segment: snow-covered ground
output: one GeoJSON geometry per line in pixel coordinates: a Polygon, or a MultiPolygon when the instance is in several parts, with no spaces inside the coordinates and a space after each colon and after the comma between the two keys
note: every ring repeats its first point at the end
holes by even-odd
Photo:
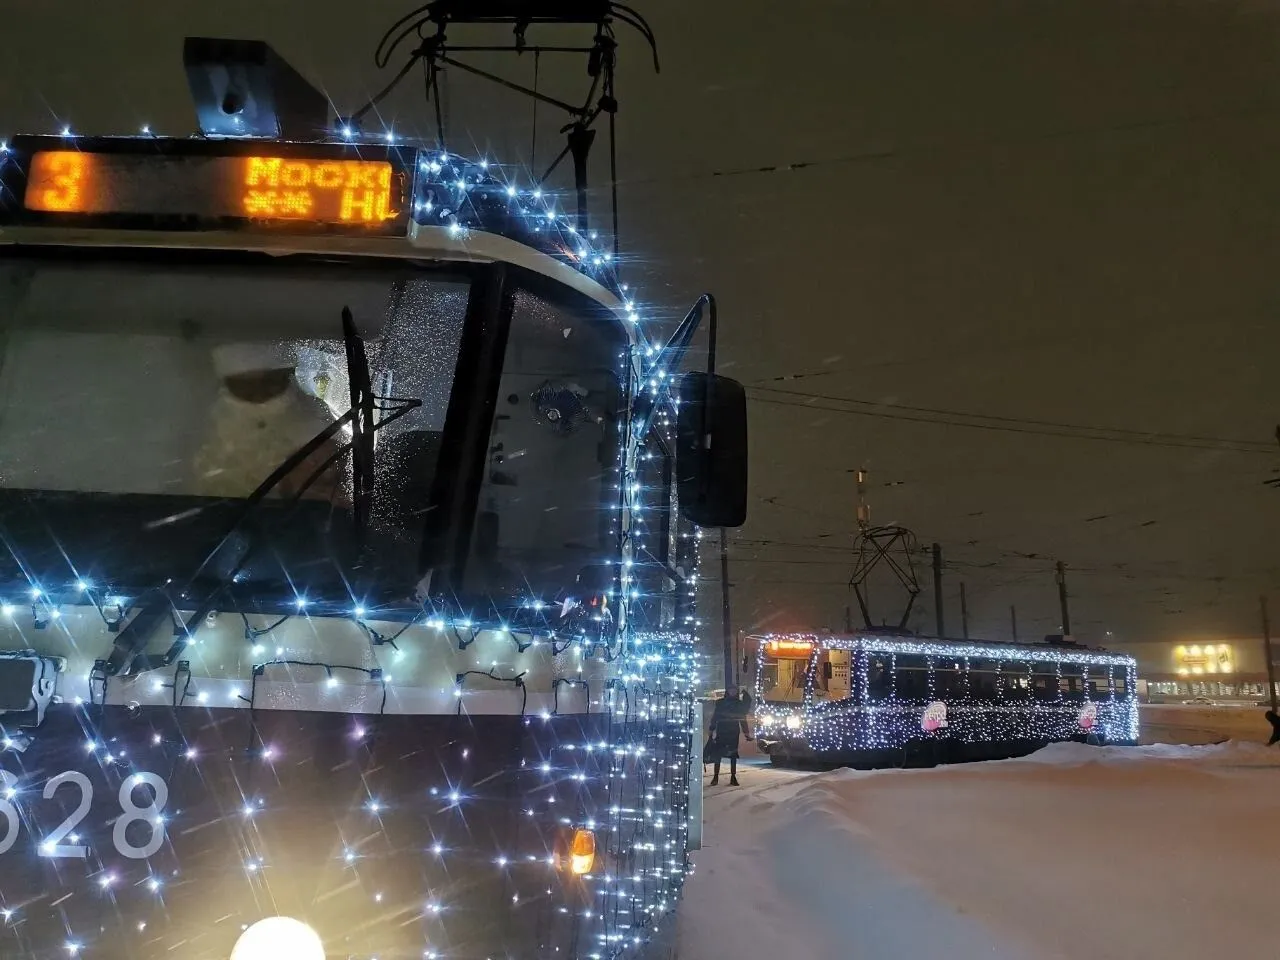
{"type": "Polygon", "coordinates": [[[1007,960],[1063,958],[1191,958],[1280,956],[1280,925],[1270,888],[1280,864],[1280,748],[1236,741],[1208,746],[1095,747],[1059,743],[1025,759],[906,771],[800,773],[754,764],[739,770],[742,787],[707,788],[705,841],[681,906],[678,960],[898,960],[1007,960]]]}

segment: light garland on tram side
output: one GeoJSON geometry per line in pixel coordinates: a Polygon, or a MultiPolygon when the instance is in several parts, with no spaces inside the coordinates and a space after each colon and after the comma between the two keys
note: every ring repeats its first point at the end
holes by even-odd
{"type": "Polygon", "coordinates": [[[817,755],[902,748],[912,742],[960,743],[1064,740],[1099,732],[1110,741],[1135,741],[1138,736],[1138,705],[1135,686],[1136,662],[1132,656],[1049,646],[1037,646],[858,636],[807,634],[768,634],[759,638],[758,663],[763,663],[769,641],[811,645],[802,706],[770,708],[774,722],[764,725],[765,734],[803,739],[806,749],[817,755]],[[1037,699],[1030,690],[1013,702],[936,692],[934,670],[929,669],[927,695],[900,700],[896,695],[873,701],[857,698],[869,688],[870,656],[876,654],[914,656],[943,660],[964,660],[965,689],[968,690],[969,659],[1026,664],[1028,679],[1032,674],[1032,663],[1052,664],[1059,688],[1052,699],[1037,699]],[[815,706],[814,687],[815,671],[822,649],[846,650],[856,664],[856,677],[848,699],[815,706]],[[1082,686],[1079,700],[1062,696],[1063,665],[1079,666],[1082,686]],[[1090,699],[1086,693],[1090,666],[1103,667],[1108,676],[1106,697],[1090,699]],[[1124,669],[1126,693],[1118,697],[1108,675],[1114,666],[1124,669]],[[942,708],[934,718],[928,715],[939,704],[942,708]]]}

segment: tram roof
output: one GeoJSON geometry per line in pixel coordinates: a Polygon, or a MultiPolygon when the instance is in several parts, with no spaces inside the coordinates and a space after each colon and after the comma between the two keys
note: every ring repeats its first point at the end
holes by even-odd
{"type": "Polygon", "coordinates": [[[1088,662],[1133,665],[1137,662],[1133,656],[1069,642],[1053,642],[1045,641],[1029,643],[932,637],[900,634],[882,634],[872,630],[843,634],[794,633],[790,634],[752,634],[747,638],[763,643],[774,641],[785,643],[810,644],[829,649],[856,649],[892,653],[983,657],[1034,660],[1053,662],[1088,662]]]}
{"type": "Polygon", "coordinates": [[[641,319],[633,297],[617,277],[613,255],[594,231],[581,232],[574,216],[558,209],[557,196],[529,183],[522,185],[515,170],[486,160],[472,160],[411,144],[326,141],[311,143],[230,139],[20,136],[0,145],[0,244],[243,250],[282,255],[302,253],[398,258],[475,263],[510,263],[557,281],[595,301],[618,316],[636,340],[641,319]],[[354,229],[292,228],[290,220],[273,222],[266,230],[260,220],[176,218],[87,214],[67,217],[22,210],[21,190],[36,153],[70,151],[89,157],[132,157],[143,163],[191,159],[246,158],[262,154],[310,162],[391,162],[404,181],[403,210],[387,229],[363,232],[354,229]]]}

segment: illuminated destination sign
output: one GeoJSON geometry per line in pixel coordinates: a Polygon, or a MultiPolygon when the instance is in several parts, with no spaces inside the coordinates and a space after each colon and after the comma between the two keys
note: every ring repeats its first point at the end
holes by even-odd
{"type": "Polygon", "coordinates": [[[766,655],[780,659],[806,659],[813,653],[813,643],[805,641],[785,640],[770,640],[765,643],[764,651],[766,655]]]}
{"type": "Polygon", "coordinates": [[[46,214],[121,215],[258,220],[282,220],[369,228],[388,227],[405,213],[405,179],[388,160],[358,160],[267,155],[229,156],[112,153],[70,150],[42,150],[32,154],[23,200],[26,210],[46,214]]]}

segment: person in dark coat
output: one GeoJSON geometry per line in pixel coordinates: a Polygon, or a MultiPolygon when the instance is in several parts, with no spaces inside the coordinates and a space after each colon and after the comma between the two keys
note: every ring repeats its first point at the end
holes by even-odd
{"type": "Polygon", "coordinates": [[[1272,733],[1267,746],[1273,745],[1280,741],[1280,717],[1273,710],[1267,710],[1265,714],[1266,718],[1272,726],[1272,733]]]}
{"type": "Polygon", "coordinates": [[[710,785],[718,785],[722,759],[730,760],[730,785],[737,786],[736,766],[739,755],[739,735],[745,735],[747,740],[753,740],[746,722],[746,709],[736,690],[726,692],[725,697],[718,701],[712,713],[710,736],[707,747],[707,755],[714,761],[713,776],[710,785]]]}

